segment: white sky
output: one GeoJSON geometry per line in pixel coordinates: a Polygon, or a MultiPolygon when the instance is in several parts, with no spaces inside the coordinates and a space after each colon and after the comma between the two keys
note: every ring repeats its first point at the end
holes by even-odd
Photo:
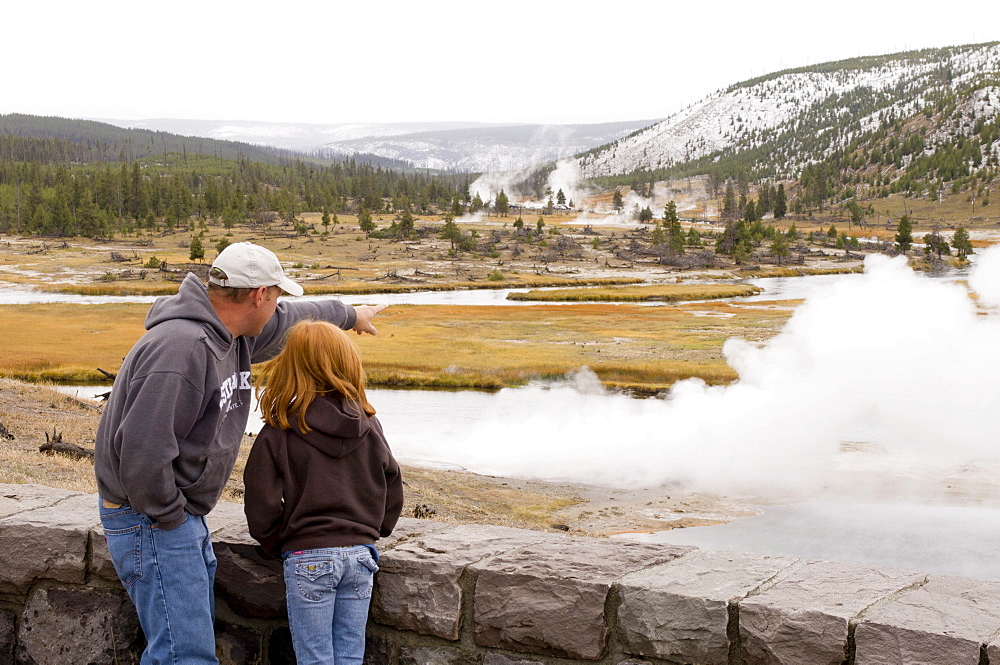
{"type": "Polygon", "coordinates": [[[167,118],[250,120],[304,123],[452,121],[573,123],[661,118],[730,84],[781,69],[864,55],[1000,40],[1000,4],[982,0],[953,0],[933,8],[869,0],[839,0],[823,3],[776,0],[731,1],[609,0],[600,3],[562,0],[505,0],[495,3],[436,0],[351,2],[172,0],[168,2],[21,0],[4,7],[0,59],[5,64],[0,86],[0,112],[116,119],[167,118]]]}

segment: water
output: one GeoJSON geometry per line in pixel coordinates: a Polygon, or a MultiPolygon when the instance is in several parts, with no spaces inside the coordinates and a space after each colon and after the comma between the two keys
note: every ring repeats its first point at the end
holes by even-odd
{"type": "Polygon", "coordinates": [[[1000,582],[1000,509],[971,506],[948,506],[913,503],[860,503],[840,501],[809,501],[799,504],[762,507],[763,513],[754,517],[741,518],[724,525],[678,529],[640,536],[643,541],[696,546],[703,549],[744,551],[907,568],[927,572],[1000,582]]]}

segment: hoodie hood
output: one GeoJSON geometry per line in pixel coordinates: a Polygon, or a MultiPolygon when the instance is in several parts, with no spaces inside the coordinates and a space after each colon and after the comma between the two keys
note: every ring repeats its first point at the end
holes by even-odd
{"type": "Polygon", "coordinates": [[[145,328],[149,330],[166,321],[181,319],[196,321],[202,323],[206,331],[207,339],[218,357],[229,350],[233,342],[233,336],[223,323],[212,306],[208,296],[207,288],[193,273],[188,273],[181,284],[177,295],[158,298],[151,307],[145,320],[145,328]]]}
{"type": "Polygon", "coordinates": [[[303,434],[299,429],[297,416],[290,418],[293,432],[312,446],[332,457],[339,458],[347,456],[362,444],[371,427],[369,418],[362,409],[359,414],[347,406],[346,400],[341,395],[318,395],[307,411],[306,422],[311,431],[303,434]]]}

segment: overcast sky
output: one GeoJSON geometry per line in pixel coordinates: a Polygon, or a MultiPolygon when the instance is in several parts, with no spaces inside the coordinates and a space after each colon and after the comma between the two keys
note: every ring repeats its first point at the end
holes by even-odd
{"type": "Polygon", "coordinates": [[[35,0],[7,3],[0,49],[5,74],[0,81],[0,111],[82,118],[174,118],[248,120],[300,123],[451,121],[571,123],[662,118],[724,86],[777,70],[858,56],[1000,40],[1000,6],[980,0],[951,0],[932,9],[870,0],[839,0],[831,2],[742,1],[608,0],[599,3],[557,0],[505,0],[495,3],[426,0],[350,2],[172,0],[168,2],[35,0]]]}

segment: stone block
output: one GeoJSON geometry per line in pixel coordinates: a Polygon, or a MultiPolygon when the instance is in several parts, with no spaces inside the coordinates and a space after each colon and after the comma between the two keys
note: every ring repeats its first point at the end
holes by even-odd
{"type": "Polygon", "coordinates": [[[478,665],[481,661],[478,656],[471,656],[454,647],[442,646],[413,646],[405,645],[400,646],[398,661],[399,665],[478,665]]]}
{"type": "Polygon", "coordinates": [[[53,587],[37,589],[30,597],[22,615],[15,661],[20,665],[46,665],[58,663],[86,663],[92,665],[114,665],[137,664],[143,648],[144,640],[134,608],[124,591],[106,589],[53,587]]]}
{"type": "Polygon", "coordinates": [[[36,579],[48,579],[69,583],[84,583],[87,564],[87,554],[90,529],[100,523],[95,495],[71,494],[52,505],[14,514],[0,520],[0,592],[24,594],[36,579]]]}
{"type": "Polygon", "coordinates": [[[765,586],[796,562],[796,558],[734,552],[696,551],[663,566],[655,567],[627,577],[618,584],[621,602],[618,612],[618,628],[623,650],[628,653],[695,665],[726,665],[729,661],[729,602],[741,599],[765,586]]]}
{"type": "Polygon", "coordinates": [[[219,502],[206,516],[206,521],[210,532],[214,537],[217,533],[234,529],[241,529],[246,530],[247,526],[243,503],[223,502],[219,502]]]}
{"type": "Polygon", "coordinates": [[[933,575],[925,585],[905,592],[891,601],[869,610],[855,629],[856,665],[979,665],[981,646],[1000,630],[1000,583],[933,575]]]}
{"type": "MultiPolygon", "coordinates": [[[[61,500],[81,493],[33,484],[0,484],[0,519],[22,512],[52,505],[61,500]]],[[[96,512],[96,499],[95,497],[94,508],[96,512]]]]}
{"type": "Polygon", "coordinates": [[[926,581],[925,573],[883,567],[879,568],[860,564],[809,561],[793,570],[787,577],[770,589],[739,603],[740,638],[745,665],[841,665],[847,658],[849,622],[867,607],[898,592],[926,581]]]}
{"type": "Polygon", "coordinates": [[[237,613],[245,617],[284,619],[287,615],[287,610],[281,561],[267,556],[260,550],[257,543],[249,534],[245,525],[232,525],[213,534],[213,548],[218,562],[215,586],[216,593],[237,613]]]}
{"type": "Polygon", "coordinates": [[[390,537],[380,539],[376,544],[380,552],[392,549],[398,545],[418,537],[454,528],[454,525],[425,519],[421,519],[401,517],[398,521],[390,537]]]}
{"type": "Polygon", "coordinates": [[[1000,663],[1000,636],[990,641],[987,646],[987,660],[991,663],[1000,663]]]}
{"type": "Polygon", "coordinates": [[[499,653],[491,652],[486,654],[483,660],[483,665],[546,665],[540,661],[528,659],[515,658],[499,653]]]}
{"type": "Polygon", "coordinates": [[[92,526],[88,533],[90,558],[88,564],[88,574],[91,579],[95,578],[111,582],[118,581],[118,577],[108,550],[102,526],[98,523],[92,526]]]}
{"type": "Polygon", "coordinates": [[[564,537],[549,540],[500,554],[471,568],[477,573],[474,604],[474,639],[478,645],[524,652],[594,660],[601,658],[605,650],[608,634],[605,606],[612,584],[626,574],[674,559],[694,549],[689,547],[598,539],[564,537]]]}
{"type": "Polygon", "coordinates": [[[458,640],[461,623],[462,591],[460,580],[467,566],[497,553],[554,537],[544,533],[512,528],[480,525],[463,525],[438,531],[401,542],[386,550],[381,559],[372,600],[372,617],[380,624],[454,640],[458,640]]]}

